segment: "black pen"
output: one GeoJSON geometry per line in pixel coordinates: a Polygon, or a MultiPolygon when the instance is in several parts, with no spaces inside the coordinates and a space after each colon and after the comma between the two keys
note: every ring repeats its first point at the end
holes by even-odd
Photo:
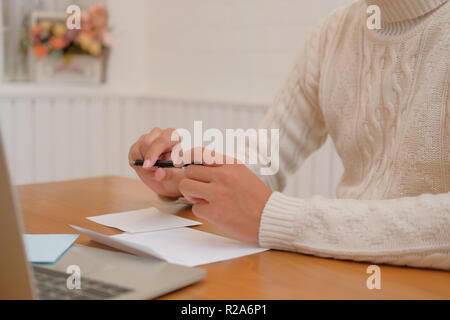
{"type": "MultiPolygon", "coordinates": [[[[186,167],[190,165],[201,165],[203,164],[199,162],[189,163],[184,165],[180,167],[175,167],[172,160],[157,160],[155,164],[154,163],[153,168],[177,168],[182,169],[180,168],[186,167]]],[[[137,166],[143,166],[144,162],[144,160],[135,160],[133,161],[129,161],[130,165],[137,166]]]]}

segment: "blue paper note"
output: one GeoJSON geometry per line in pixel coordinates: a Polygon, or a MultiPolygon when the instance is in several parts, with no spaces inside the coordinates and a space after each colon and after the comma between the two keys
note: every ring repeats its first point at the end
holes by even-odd
{"type": "Polygon", "coordinates": [[[77,234],[24,234],[24,240],[27,258],[27,260],[33,263],[46,263],[50,264],[54,263],[63,255],[66,250],[70,248],[79,235],[77,234]]]}

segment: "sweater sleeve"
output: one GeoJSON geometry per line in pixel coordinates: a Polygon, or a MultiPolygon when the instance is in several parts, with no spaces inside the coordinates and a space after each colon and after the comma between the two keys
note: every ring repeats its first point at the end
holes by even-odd
{"type": "Polygon", "coordinates": [[[262,213],[259,235],[259,244],[264,247],[304,253],[324,257],[419,267],[427,267],[450,270],[450,193],[434,195],[426,194],[416,197],[382,200],[327,199],[319,196],[308,199],[301,199],[287,196],[277,191],[282,191],[285,186],[286,176],[295,171],[304,160],[324,143],[327,135],[326,125],[320,105],[320,83],[322,59],[328,40],[332,37],[333,23],[339,20],[335,15],[319,25],[305,43],[287,80],[261,124],[261,128],[280,128],[280,149],[279,170],[273,175],[261,175],[258,166],[249,166],[273,191],[262,213]]]}
{"type": "Polygon", "coordinates": [[[426,267],[450,270],[450,193],[440,194],[424,194],[419,196],[385,200],[328,199],[318,196],[308,199],[300,199],[286,196],[278,192],[274,192],[267,202],[262,214],[259,235],[260,246],[271,248],[300,252],[325,257],[420,267],[426,267]]]}
{"type": "MultiPolygon", "coordinates": [[[[259,129],[266,129],[269,134],[271,129],[279,129],[279,157],[275,172],[271,174],[260,174],[265,163],[273,163],[275,154],[271,154],[272,159],[265,159],[260,152],[258,164],[247,166],[262,179],[267,186],[273,190],[284,190],[286,183],[286,177],[297,169],[308,156],[325,142],[327,137],[327,131],[322,112],[319,106],[319,87],[322,44],[324,40],[323,23],[316,27],[302,47],[284,84],[278,92],[274,101],[260,124],[259,129]]],[[[272,142],[269,138],[267,150],[272,150],[272,142]]],[[[251,147],[247,146],[247,155],[251,147]]]]}

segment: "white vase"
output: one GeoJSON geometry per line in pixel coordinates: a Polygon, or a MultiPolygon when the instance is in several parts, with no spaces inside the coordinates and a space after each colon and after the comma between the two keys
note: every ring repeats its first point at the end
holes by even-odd
{"type": "Polygon", "coordinates": [[[72,55],[70,59],[65,59],[62,57],[56,57],[48,56],[41,59],[37,59],[33,57],[32,76],[33,80],[39,83],[56,83],[91,84],[100,84],[103,80],[103,76],[104,60],[88,55],[72,55]]]}

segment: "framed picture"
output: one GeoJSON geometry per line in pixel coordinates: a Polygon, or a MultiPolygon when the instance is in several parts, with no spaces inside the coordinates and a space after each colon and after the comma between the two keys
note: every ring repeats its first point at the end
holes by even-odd
{"type": "MultiPolygon", "coordinates": [[[[105,60],[93,55],[78,52],[66,52],[55,54],[55,50],[50,54],[38,58],[33,51],[33,47],[31,45],[28,50],[28,63],[31,80],[38,83],[59,83],[66,84],[70,83],[81,84],[101,84],[104,80],[104,72],[105,60]]],[[[30,27],[36,26],[44,22],[53,26],[57,24],[65,26],[67,14],[56,12],[33,11],[30,16],[30,27]]]]}

